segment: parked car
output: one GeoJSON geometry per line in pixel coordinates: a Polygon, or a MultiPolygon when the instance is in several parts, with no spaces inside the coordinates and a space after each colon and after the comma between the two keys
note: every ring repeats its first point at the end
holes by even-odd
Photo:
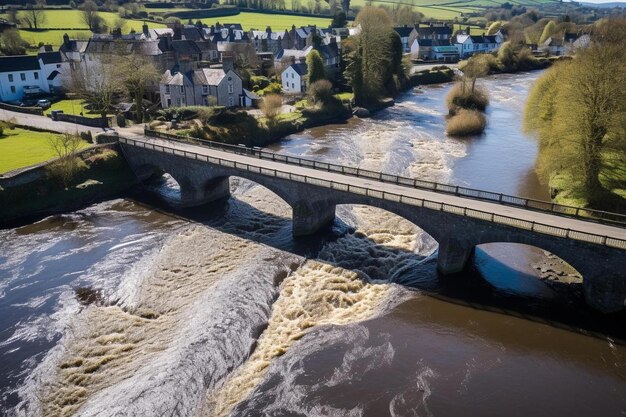
{"type": "Polygon", "coordinates": [[[49,100],[45,99],[42,99],[37,101],[37,106],[42,108],[45,109],[49,108],[51,106],[51,102],[49,100]]]}

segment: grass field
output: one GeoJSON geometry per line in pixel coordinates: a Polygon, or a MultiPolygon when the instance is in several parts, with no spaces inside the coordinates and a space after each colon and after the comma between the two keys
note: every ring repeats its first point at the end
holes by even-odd
{"type": "Polygon", "coordinates": [[[50,114],[52,110],[62,110],[66,114],[80,115],[81,111],[84,117],[91,118],[99,118],[101,115],[90,113],[88,109],[86,109],[81,99],[66,99],[52,104],[52,105],[45,113],[46,115],[50,114]]]}
{"type": "Polygon", "coordinates": [[[211,25],[220,22],[221,24],[228,23],[240,23],[246,31],[250,29],[264,30],[269,25],[275,31],[290,29],[292,25],[296,25],[296,27],[310,25],[316,25],[320,27],[327,27],[330,23],[332,19],[324,18],[284,15],[268,14],[247,12],[243,12],[237,15],[213,18],[201,19],[204,24],[211,25]]]}
{"type": "MultiPolygon", "coordinates": [[[[68,33],[71,37],[81,39],[87,39],[92,35],[81,18],[81,12],[78,10],[46,10],[46,22],[40,26],[49,30],[38,32],[33,32],[26,30],[20,30],[21,37],[33,46],[37,46],[41,42],[57,47],[61,45],[64,33],[68,33]],[[80,29],[85,28],[82,30],[53,30],[60,28],[71,28],[80,29]]],[[[143,21],[128,19],[124,19],[126,24],[124,28],[124,32],[128,32],[132,29],[138,32],[142,30],[143,21]]],[[[112,27],[118,18],[117,14],[109,12],[101,12],[100,14],[108,26],[112,27]]],[[[158,28],[165,27],[164,24],[149,22],[150,28],[158,28]]],[[[0,18],[6,18],[6,14],[0,14],[0,18]]]]}
{"type": "MultiPolygon", "coordinates": [[[[46,132],[39,132],[16,128],[13,130],[5,130],[4,136],[0,136],[0,173],[4,173],[16,169],[21,168],[40,163],[56,157],[48,141],[57,134],[46,132]]],[[[81,149],[90,145],[86,142],[81,142],[81,149]]]]}

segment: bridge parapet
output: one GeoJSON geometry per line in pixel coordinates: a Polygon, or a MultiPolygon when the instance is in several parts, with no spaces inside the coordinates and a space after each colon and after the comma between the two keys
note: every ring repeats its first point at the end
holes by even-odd
{"type": "Polygon", "coordinates": [[[626,296],[626,233],[622,229],[539,213],[520,210],[458,197],[448,197],[400,186],[315,170],[281,164],[276,161],[260,161],[254,157],[228,154],[188,144],[120,138],[120,143],[131,166],[138,167],[149,165],[161,167],[177,179],[189,205],[204,204],[218,196],[225,197],[230,175],[247,178],[268,188],[288,203],[293,209],[293,235],[311,234],[333,221],[336,204],[361,204],[382,208],[408,219],[433,237],[440,245],[438,268],[444,275],[462,270],[476,245],[494,242],[511,242],[531,245],[547,250],[564,259],[583,274],[585,295],[589,304],[603,311],[615,311],[623,308],[626,296]],[[612,233],[604,234],[589,232],[595,229],[612,233]],[[568,227],[559,227],[560,222],[567,223],[568,227]],[[467,206],[457,204],[465,202],[467,206]]]}

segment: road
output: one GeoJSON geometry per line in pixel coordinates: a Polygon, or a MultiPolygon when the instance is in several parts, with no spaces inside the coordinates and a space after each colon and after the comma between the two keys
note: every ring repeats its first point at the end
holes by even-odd
{"type": "Polygon", "coordinates": [[[622,240],[626,240],[626,229],[613,226],[540,212],[507,206],[491,202],[472,199],[399,185],[382,182],[370,179],[351,176],[294,165],[289,165],[269,160],[261,159],[252,156],[230,153],[196,145],[169,141],[163,139],[134,136],[133,140],[212,157],[266,169],[280,171],[338,183],[367,188],[371,190],[398,194],[404,196],[471,209],[493,214],[579,232],[599,235],[622,240]]]}
{"type": "Polygon", "coordinates": [[[104,131],[100,128],[94,128],[81,125],[58,121],[53,121],[48,117],[15,112],[2,109],[0,109],[0,120],[9,120],[14,119],[18,125],[19,125],[48,130],[61,133],[73,133],[90,132],[93,134],[104,131]]]}

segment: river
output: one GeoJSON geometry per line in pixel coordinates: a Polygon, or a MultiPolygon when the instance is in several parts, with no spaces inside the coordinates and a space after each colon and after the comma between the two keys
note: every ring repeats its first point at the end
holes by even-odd
{"type": "MultiPolygon", "coordinates": [[[[290,207],[265,188],[240,179],[231,180],[232,199],[206,208],[175,212],[148,198],[112,200],[0,233],[0,414],[23,416],[153,416],[259,416],[501,416],[625,416],[626,407],[626,315],[603,316],[587,308],[581,298],[580,277],[565,264],[538,249],[498,243],[477,248],[472,267],[458,277],[440,278],[436,272],[436,243],[413,224],[383,210],[359,206],[339,206],[332,231],[307,239],[291,239],[290,207]],[[96,303],[80,303],[74,292],[79,286],[96,290],[96,303]]],[[[487,131],[479,137],[459,140],[444,136],[444,98],[450,86],[429,86],[404,95],[396,105],[368,119],[312,129],[290,137],[271,148],[276,151],[375,170],[530,197],[547,199],[547,190],[532,172],[537,142],[521,133],[521,118],[525,97],[538,73],[493,76],[482,81],[490,94],[487,131]]],[[[170,180],[160,186],[175,196],[170,180]]]]}

